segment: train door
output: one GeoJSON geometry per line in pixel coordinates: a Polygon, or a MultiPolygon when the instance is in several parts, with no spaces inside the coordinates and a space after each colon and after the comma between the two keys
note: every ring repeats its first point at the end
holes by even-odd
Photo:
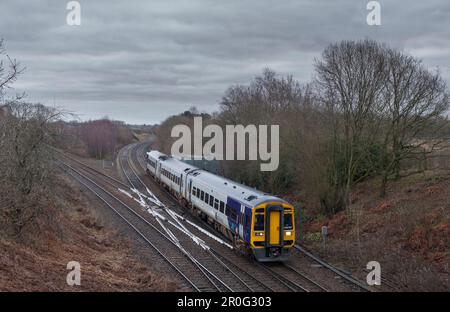
{"type": "Polygon", "coordinates": [[[183,191],[182,193],[183,187],[182,189],[183,183],[183,174],[181,174],[179,181],[179,191],[180,197],[183,197],[183,191]]]}
{"type": "Polygon", "coordinates": [[[250,242],[251,223],[252,215],[252,209],[246,206],[245,207],[242,224],[243,228],[243,237],[244,241],[249,242],[250,242]]]}
{"type": "Polygon", "coordinates": [[[241,204],[240,209],[240,213],[238,217],[239,223],[239,237],[241,237],[243,238],[244,229],[243,228],[243,218],[245,210],[245,205],[241,204]]]}
{"type": "Polygon", "coordinates": [[[192,202],[191,195],[192,197],[192,179],[190,179],[188,183],[189,183],[187,189],[188,194],[188,198],[189,202],[192,202]]]}
{"type": "Polygon", "coordinates": [[[268,206],[266,210],[266,228],[269,229],[269,232],[266,231],[266,241],[268,241],[269,245],[273,246],[277,246],[282,245],[283,224],[283,220],[282,215],[283,211],[282,207],[278,206],[268,206]]]}
{"type": "Polygon", "coordinates": [[[160,174],[161,172],[161,162],[159,161],[157,161],[155,171],[155,175],[157,179],[157,180],[161,180],[160,174]]]}
{"type": "Polygon", "coordinates": [[[227,201],[226,203],[227,207],[226,212],[228,222],[228,226],[230,230],[233,234],[235,234],[239,235],[239,225],[240,213],[242,205],[240,202],[230,197],[227,197],[227,201]]]}

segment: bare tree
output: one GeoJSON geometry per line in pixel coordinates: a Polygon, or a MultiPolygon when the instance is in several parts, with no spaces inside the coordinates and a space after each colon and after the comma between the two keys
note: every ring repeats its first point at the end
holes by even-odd
{"type": "MultiPolygon", "coordinates": [[[[16,80],[19,74],[23,72],[24,69],[20,67],[20,65],[15,59],[11,59],[5,52],[4,43],[3,39],[0,40],[0,105],[2,101],[5,94],[5,90],[10,87],[12,83],[16,80]],[[4,56],[4,58],[1,57],[4,56]]],[[[3,110],[5,109],[3,106],[3,110]]]]}
{"type": "Polygon", "coordinates": [[[40,104],[34,104],[18,102],[10,102],[6,104],[9,114],[1,120],[0,125],[1,138],[0,143],[0,178],[2,182],[1,192],[3,201],[0,212],[0,221],[11,226],[14,234],[20,236],[24,228],[31,223],[42,211],[39,205],[42,199],[48,198],[51,189],[50,185],[53,180],[53,158],[51,145],[55,138],[56,134],[54,122],[60,118],[62,113],[58,109],[46,107],[40,104]]]}
{"type": "Polygon", "coordinates": [[[381,196],[385,195],[388,178],[393,174],[395,179],[400,177],[400,165],[402,160],[426,152],[430,152],[442,142],[440,135],[441,124],[440,119],[449,107],[450,97],[444,81],[437,72],[433,73],[425,69],[419,61],[413,57],[391,49],[385,49],[384,54],[386,59],[387,77],[383,94],[384,119],[386,123],[383,146],[384,154],[381,188],[380,192],[381,196]]]}
{"type": "Polygon", "coordinates": [[[293,130],[302,125],[298,123],[302,117],[302,111],[309,99],[309,93],[308,88],[303,86],[290,75],[282,76],[266,67],[261,75],[256,76],[248,85],[235,85],[226,90],[221,102],[221,111],[217,117],[221,125],[231,124],[254,125],[266,124],[279,125],[282,143],[280,147],[280,167],[274,172],[259,173],[259,164],[255,161],[227,161],[221,162],[226,174],[237,180],[273,193],[287,192],[296,187],[300,176],[298,172],[300,168],[296,162],[299,148],[297,144],[299,135],[293,130]]]}
{"type": "Polygon", "coordinates": [[[327,206],[333,212],[343,209],[348,205],[351,187],[357,179],[361,179],[370,172],[357,175],[360,166],[369,156],[367,147],[372,146],[375,139],[374,133],[380,126],[380,121],[378,117],[379,101],[384,86],[385,76],[385,60],[382,53],[382,46],[374,41],[366,40],[357,42],[351,41],[344,41],[340,43],[331,45],[325,49],[320,60],[316,60],[316,83],[320,92],[319,95],[329,120],[325,122],[330,126],[331,146],[329,150],[332,166],[328,176],[329,182],[332,186],[331,190],[321,200],[323,205],[327,206]]]}

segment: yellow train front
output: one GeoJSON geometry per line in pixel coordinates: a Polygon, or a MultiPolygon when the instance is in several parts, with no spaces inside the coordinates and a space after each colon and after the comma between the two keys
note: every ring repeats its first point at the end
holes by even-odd
{"type": "Polygon", "coordinates": [[[268,202],[255,206],[252,210],[252,225],[250,239],[250,245],[253,253],[256,259],[261,262],[278,261],[283,261],[287,259],[290,249],[295,245],[295,234],[294,207],[288,203],[282,202],[268,202]]]}
{"type": "MultiPolygon", "coordinates": [[[[228,195],[226,202],[226,226],[228,234],[234,233],[240,242],[253,254],[257,261],[264,262],[283,261],[288,258],[289,252],[295,243],[295,234],[294,207],[290,204],[279,198],[253,190],[246,188],[246,194],[252,194],[248,196],[232,196],[228,195]]],[[[234,185],[236,190],[243,186],[234,185]]]]}

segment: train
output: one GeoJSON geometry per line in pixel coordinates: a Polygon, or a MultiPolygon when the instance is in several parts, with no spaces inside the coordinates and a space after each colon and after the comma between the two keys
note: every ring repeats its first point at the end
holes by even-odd
{"type": "Polygon", "coordinates": [[[152,150],[146,153],[146,171],[159,183],[174,195],[180,202],[185,207],[193,214],[198,216],[224,235],[233,243],[236,249],[255,258],[258,262],[267,262],[284,261],[288,259],[289,253],[295,242],[295,236],[294,207],[286,201],[282,199],[241,184],[186,163],[179,159],[162,153],[156,150],[152,150]]]}

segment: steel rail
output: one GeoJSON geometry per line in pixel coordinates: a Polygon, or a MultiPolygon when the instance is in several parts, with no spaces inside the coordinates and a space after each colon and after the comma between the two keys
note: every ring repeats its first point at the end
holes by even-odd
{"type": "MultiPolygon", "coordinates": [[[[143,239],[173,268],[198,292],[200,292],[200,290],[173,262],[169,259],[138,229],[130,222],[116,209],[97,192],[91,187],[80,179],[70,172],[61,167],[60,168],[65,172],[71,176],[94,194],[120,217],[124,221],[143,239]]],[[[67,167],[78,174],[83,177],[83,175],[78,172],[68,165],[62,162],[61,163],[62,165],[67,167]]],[[[98,188],[102,189],[101,187],[98,188]]]]}
{"type": "Polygon", "coordinates": [[[359,281],[348,275],[344,273],[335,267],[329,264],[313,254],[308,251],[304,248],[297,244],[293,247],[298,250],[302,253],[308,257],[312,259],[326,268],[332,271],[341,277],[355,285],[365,290],[365,291],[372,292],[372,290],[363,284],[359,281]]]}
{"type": "MultiPolygon", "coordinates": [[[[213,280],[209,279],[209,275],[210,276],[222,285],[226,290],[233,292],[234,290],[213,273],[208,269],[199,261],[189,253],[186,251],[187,255],[191,260],[204,274],[210,281],[211,283],[215,284],[213,280]]],[[[120,154],[118,155],[121,168],[126,178],[132,187],[137,190],[138,188],[136,184],[132,181],[123,164],[123,161],[120,154]]],[[[133,169],[129,160],[129,156],[130,148],[126,147],[127,154],[126,157],[127,164],[129,168],[133,174],[137,179],[142,186],[146,188],[146,186],[133,169]]],[[[219,287],[216,284],[216,288],[220,291],[219,287]]],[[[181,245],[177,247],[184,249],[181,245]]]]}
{"type": "MultiPolygon", "coordinates": [[[[211,277],[220,282],[225,288],[230,289],[227,285],[223,283],[220,279],[211,272],[202,266],[195,258],[191,257],[187,254],[173,241],[165,234],[162,232],[155,226],[149,222],[144,218],[138,214],[130,207],[121,200],[102,187],[97,183],[91,179],[75,169],[73,167],[62,162],[63,165],[69,168],[76,173],[93,184],[109,196],[118,202],[124,207],[126,208],[147,225],[148,225],[165,239],[175,246],[195,265],[218,291],[222,291],[215,282],[211,280],[211,277]]],[[[135,228],[128,220],[115,210],[116,213],[120,215],[134,230],[135,228]]],[[[93,190],[88,187],[91,191],[93,190]]],[[[98,194],[95,195],[99,196],[98,194]]]]}

